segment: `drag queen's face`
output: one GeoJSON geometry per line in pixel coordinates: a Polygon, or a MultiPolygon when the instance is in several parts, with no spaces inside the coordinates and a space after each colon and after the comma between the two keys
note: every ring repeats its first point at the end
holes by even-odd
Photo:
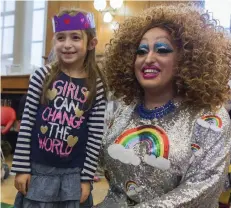
{"type": "Polygon", "coordinates": [[[171,37],[168,32],[160,28],[156,27],[149,30],[143,36],[138,48],[135,63],[135,74],[138,81],[144,90],[161,90],[165,89],[165,92],[169,88],[172,92],[173,84],[173,79],[175,72],[175,68],[177,56],[177,50],[173,42],[171,37]]]}

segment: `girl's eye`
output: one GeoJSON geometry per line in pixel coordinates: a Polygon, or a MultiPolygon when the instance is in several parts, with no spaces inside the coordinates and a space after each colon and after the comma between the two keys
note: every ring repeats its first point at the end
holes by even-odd
{"type": "Polygon", "coordinates": [[[80,40],[80,37],[76,35],[72,37],[74,38],[72,39],[76,40],[80,40]]]}
{"type": "Polygon", "coordinates": [[[64,40],[64,37],[63,36],[59,36],[58,35],[57,40],[64,40]]]}
{"type": "Polygon", "coordinates": [[[172,49],[164,48],[158,48],[157,47],[156,52],[160,54],[172,53],[174,51],[172,49]]]}
{"type": "Polygon", "coordinates": [[[148,53],[148,50],[147,49],[143,49],[141,48],[137,50],[136,53],[138,55],[144,55],[148,53]]]}

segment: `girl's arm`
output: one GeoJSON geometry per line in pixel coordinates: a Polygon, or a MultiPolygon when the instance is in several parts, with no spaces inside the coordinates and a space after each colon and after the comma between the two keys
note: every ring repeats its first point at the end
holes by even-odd
{"type": "Polygon", "coordinates": [[[36,70],[30,79],[29,86],[27,94],[26,101],[22,118],[19,132],[15,151],[13,159],[12,167],[11,172],[16,173],[30,173],[31,171],[30,152],[31,154],[31,137],[32,129],[36,121],[36,116],[38,108],[40,101],[41,94],[43,86],[43,82],[47,73],[48,73],[48,69],[45,67],[36,70]]]}
{"type": "Polygon", "coordinates": [[[91,110],[88,121],[88,139],[86,149],[86,156],[83,169],[81,175],[81,180],[84,181],[93,181],[94,175],[97,168],[98,162],[99,153],[104,132],[104,119],[105,115],[106,101],[103,84],[100,78],[98,78],[97,81],[97,85],[96,100],[95,104],[91,110]]]}

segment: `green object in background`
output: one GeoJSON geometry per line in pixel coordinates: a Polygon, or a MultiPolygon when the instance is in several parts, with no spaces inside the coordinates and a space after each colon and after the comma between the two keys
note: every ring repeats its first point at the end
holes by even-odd
{"type": "Polygon", "coordinates": [[[13,205],[8,204],[4,203],[1,203],[1,208],[13,208],[13,205]]]}

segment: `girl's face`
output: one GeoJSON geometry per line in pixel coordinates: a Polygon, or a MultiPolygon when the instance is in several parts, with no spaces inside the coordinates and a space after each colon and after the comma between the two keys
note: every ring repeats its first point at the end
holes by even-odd
{"type": "Polygon", "coordinates": [[[171,37],[168,32],[160,28],[156,27],[149,30],[145,33],[142,39],[138,48],[135,63],[135,74],[138,81],[144,90],[144,91],[149,90],[168,90],[172,91],[173,85],[173,78],[175,74],[175,68],[177,60],[177,50],[173,42],[171,37]]]}
{"type": "Polygon", "coordinates": [[[87,36],[85,32],[86,31],[77,30],[73,30],[75,31],[64,31],[56,33],[54,39],[54,50],[57,56],[58,60],[64,63],[65,64],[70,64],[70,65],[83,63],[87,53],[87,36]]]}

